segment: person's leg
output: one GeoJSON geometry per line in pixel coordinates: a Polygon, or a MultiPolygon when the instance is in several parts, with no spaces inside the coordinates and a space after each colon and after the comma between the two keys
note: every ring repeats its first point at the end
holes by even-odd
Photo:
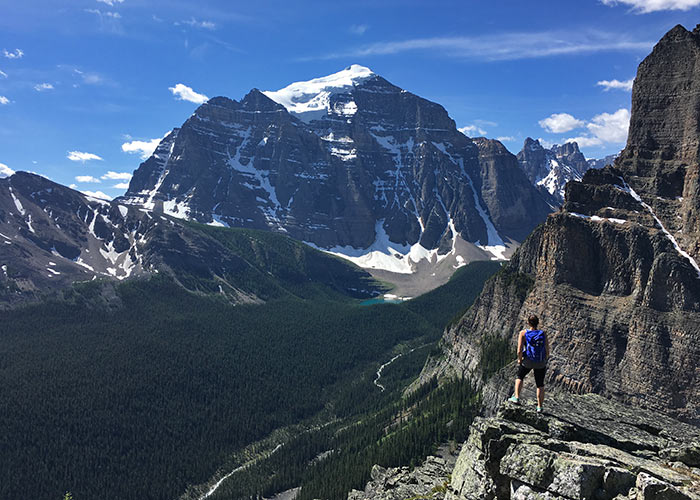
{"type": "Polygon", "coordinates": [[[541,409],[543,405],[545,392],[544,387],[544,382],[546,370],[546,366],[545,368],[535,369],[534,373],[537,389],[537,406],[541,409]]]}
{"type": "Polygon", "coordinates": [[[514,390],[514,393],[515,397],[519,399],[522,385],[522,379],[520,378],[516,378],[514,390]]]}
{"type": "Polygon", "coordinates": [[[514,396],[516,400],[520,398],[520,394],[522,386],[522,383],[524,378],[530,370],[530,369],[523,366],[524,365],[519,365],[517,377],[515,383],[514,392],[514,396]]]}

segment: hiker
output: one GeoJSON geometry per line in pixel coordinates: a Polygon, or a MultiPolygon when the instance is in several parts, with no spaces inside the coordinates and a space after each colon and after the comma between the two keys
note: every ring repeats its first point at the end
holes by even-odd
{"type": "Polygon", "coordinates": [[[541,414],[544,400],[544,382],[547,360],[549,357],[550,351],[548,338],[544,332],[538,329],[539,319],[536,315],[530,315],[527,320],[530,329],[523,330],[519,332],[517,352],[519,365],[517,377],[515,383],[514,395],[508,400],[513,403],[519,404],[520,400],[520,393],[523,380],[529,371],[533,370],[537,388],[537,412],[541,414]]]}

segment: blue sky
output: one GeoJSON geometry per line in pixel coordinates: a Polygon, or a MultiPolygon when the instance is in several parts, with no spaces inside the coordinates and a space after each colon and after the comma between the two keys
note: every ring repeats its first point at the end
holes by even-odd
{"type": "Polygon", "coordinates": [[[635,76],[637,66],[663,34],[678,23],[692,30],[700,19],[700,0],[673,0],[429,1],[260,1],[28,0],[21,2],[0,1],[0,170],[29,170],[82,190],[118,196],[152,142],[183,122],[197,108],[197,95],[242,98],[250,89],[275,90],[290,83],[334,73],[354,63],[367,66],[396,85],[443,105],[468,135],[498,138],[515,154],[528,135],[555,144],[577,137],[587,157],[601,157],[624,147],[631,94],[625,83],[635,76]]]}

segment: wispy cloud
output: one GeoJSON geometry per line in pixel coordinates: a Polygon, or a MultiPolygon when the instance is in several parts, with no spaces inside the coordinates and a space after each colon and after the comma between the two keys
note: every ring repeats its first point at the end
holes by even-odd
{"type": "MultiPolygon", "coordinates": [[[[105,81],[103,77],[97,73],[84,71],[77,68],[71,68],[74,75],[82,80],[82,82],[88,85],[98,85],[104,83],[105,81]]],[[[64,66],[58,66],[62,68],[67,68],[64,66]]],[[[69,69],[71,67],[67,67],[69,69]]]]}
{"type": "Polygon", "coordinates": [[[92,176],[86,175],[84,176],[76,176],[75,179],[77,182],[84,183],[101,183],[100,179],[97,178],[92,176]]]}
{"type": "Polygon", "coordinates": [[[169,87],[169,89],[174,96],[175,96],[177,100],[182,100],[191,102],[199,104],[205,103],[208,99],[206,95],[195,92],[192,88],[185,85],[181,83],[177,83],[174,87],[169,87]]]}
{"type": "Polygon", "coordinates": [[[613,6],[620,4],[626,5],[632,7],[632,11],[640,14],[666,10],[679,10],[686,11],[691,9],[700,5],[700,0],[601,0],[604,5],[613,6]]]}
{"type": "Polygon", "coordinates": [[[500,136],[495,139],[501,142],[512,142],[516,141],[516,138],[512,136],[500,136]]]}
{"type": "Polygon", "coordinates": [[[16,172],[6,165],[7,164],[0,163],[0,177],[7,177],[12,175],[16,172]]]}
{"type": "Polygon", "coordinates": [[[117,12],[109,11],[102,11],[98,9],[85,9],[85,13],[86,12],[97,15],[102,19],[103,17],[108,18],[115,19],[120,19],[121,15],[117,12]]]}
{"type": "Polygon", "coordinates": [[[406,52],[433,52],[449,57],[466,59],[491,61],[525,59],[565,55],[615,51],[647,51],[654,45],[653,41],[632,39],[623,34],[589,30],[576,33],[552,31],[524,33],[520,32],[483,35],[468,37],[444,37],[422,38],[394,41],[386,41],[324,55],[306,57],[301,60],[328,59],[390,55],[406,52]]]}
{"type": "Polygon", "coordinates": [[[8,98],[4,96],[0,96],[0,105],[6,105],[10,102],[8,98]]]}
{"type": "Polygon", "coordinates": [[[15,50],[11,52],[5,49],[3,49],[3,54],[5,58],[12,59],[18,59],[23,58],[24,54],[23,50],[19,49],[15,49],[15,50]]]}
{"type": "Polygon", "coordinates": [[[356,35],[363,35],[369,28],[370,27],[366,24],[354,24],[349,27],[349,32],[356,35]]]}
{"type": "Polygon", "coordinates": [[[176,26],[185,25],[189,25],[190,27],[210,30],[214,30],[218,27],[214,22],[195,19],[194,17],[188,20],[176,22],[173,24],[176,26]]]}
{"type": "Polygon", "coordinates": [[[42,83],[34,85],[34,90],[41,92],[54,89],[54,86],[50,83],[42,83]]]}
{"type": "Polygon", "coordinates": [[[141,159],[146,159],[151,156],[162,139],[163,138],[154,138],[146,141],[136,140],[123,143],[121,147],[122,151],[128,153],[133,154],[138,153],[141,159]]]}
{"type": "Polygon", "coordinates": [[[540,126],[549,132],[556,133],[561,133],[570,131],[577,128],[583,127],[586,123],[578,119],[567,113],[556,113],[538,122],[540,126]]]}
{"type": "Polygon", "coordinates": [[[458,130],[468,137],[483,136],[487,135],[487,131],[483,129],[476,125],[472,124],[473,125],[469,125],[462,127],[458,128],[458,130]]]}
{"type": "Polygon", "coordinates": [[[121,183],[118,183],[112,186],[112,188],[119,189],[128,189],[129,185],[129,183],[125,182],[121,183]]]}
{"type": "Polygon", "coordinates": [[[86,190],[84,191],[79,191],[83,194],[94,198],[103,199],[109,201],[110,201],[114,198],[101,191],[92,191],[86,190]]]}
{"type": "Polygon", "coordinates": [[[4,71],[0,70],[0,77],[3,78],[8,78],[7,72],[6,74],[4,71]]]}
{"type": "Polygon", "coordinates": [[[617,89],[627,91],[632,91],[634,79],[630,79],[625,81],[620,81],[616,79],[610,81],[606,80],[597,82],[596,86],[602,86],[606,92],[612,89],[617,89]]]}
{"type": "Polygon", "coordinates": [[[76,151],[70,151],[67,156],[68,160],[85,163],[86,161],[95,160],[103,160],[101,157],[95,154],[91,153],[76,151]]]}
{"type": "Polygon", "coordinates": [[[129,180],[132,178],[132,174],[128,172],[120,172],[108,171],[107,173],[101,176],[101,178],[107,180],[107,179],[112,180],[129,180]]]}
{"type": "Polygon", "coordinates": [[[103,3],[111,7],[113,7],[116,5],[118,5],[124,2],[124,0],[97,0],[98,2],[103,3]]]}

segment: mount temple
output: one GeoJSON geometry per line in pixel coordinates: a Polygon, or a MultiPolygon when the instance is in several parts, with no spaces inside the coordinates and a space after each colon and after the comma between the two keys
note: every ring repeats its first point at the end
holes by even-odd
{"type": "Polygon", "coordinates": [[[403,90],[362,66],[354,65],[338,73],[266,92],[253,89],[240,101],[216,96],[198,108],[182,126],[173,130],[162,141],[152,156],[138,167],[121,202],[212,225],[244,227],[276,231],[347,258],[364,267],[406,274],[415,272],[417,264],[424,259],[436,266],[441,261],[451,269],[472,260],[506,257],[551,210],[543,195],[530,183],[515,159],[498,141],[483,139],[473,140],[462,134],[442,106],[403,90]]]}

